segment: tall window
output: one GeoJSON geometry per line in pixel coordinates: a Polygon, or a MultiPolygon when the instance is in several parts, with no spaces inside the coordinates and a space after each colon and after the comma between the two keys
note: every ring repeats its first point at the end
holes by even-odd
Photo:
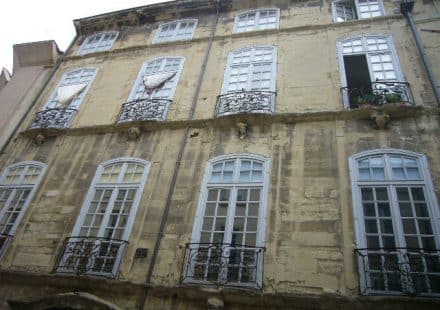
{"type": "Polygon", "coordinates": [[[14,235],[21,220],[44,173],[46,165],[38,162],[23,162],[12,165],[6,169],[0,180],[0,256],[4,251],[10,238],[14,235]]]}
{"type": "Polygon", "coordinates": [[[73,230],[72,235],[65,246],[63,256],[58,267],[58,272],[69,272],[95,274],[115,277],[128,241],[149,169],[149,163],[143,160],[131,158],[121,158],[104,163],[99,166],[83,207],[73,230]]]}
{"type": "Polygon", "coordinates": [[[79,55],[82,55],[90,53],[97,52],[106,51],[111,49],[119,33],[113,30],[112,32],[104,32],[91,35],[86,38],[80,48],[78,52],[79,55]]]}
{"type": "Polygon", "coordinates": [[[378,93],[382,89],[388,89],[390,93],[399,93],[402,101],[410,101],[410,95],[403,77],[391,37],[383,35],[367,35],[358,37],[351,38],[338,42],[339,57],[340,61],[342,85],[345,89],[344,98],[344,103],[345,107],[356,107],[357,100],[364,99],[374,99],[374,94],[378,93]]]}
{"type": "Polygon", "coordinates": [[[47,103],[45,107],[46,109],[57,108],[63,108],[78,109],[84,98],[92,82],[95,77],[97,72],[97,68],[80,68],[82,69],[77,69],[64,74],[56,89],[51,96],[47,103]]]}
{"type": "Polygon", "coordinates": [[[337,0],[332,2],[333,17],[335,22],[340,22],[358,19],[362,19],[371,18],[384,15],[384,9],[381,0],[337,0]]]}
{"type": "Polygon", "coordinates": [[[263,10],[250,11],[236,16],[234,26],[234,33],[240,32],[244,32],[260,30],[269,29],[275,29],[279,28],[279,9],[261,9],[263,10]]]}
{"type": "Polygon", "coordinates": [[[238,91],[275,91],[276,81],[276,64],[277,52],[275,47],[269,46],[256,46],[252,47],[244,48],[234,51],[229,54],[227,67],[224,78],[223,87],[223,93],[238,91]]]}
{"type": "Polygon", "coordinates": [[[255,46],[239,49],[234,51],[229,54],[227,66],[225,72],[222,91],[222,95],[218,99],[216,114],[218,116],[239,113],[274,113],[276,80],[276,61],[277,57],[276,48],[272,46],[255,46]]]}
{"type": "Polygon", "coordinates": [[[186,276],[192,281],[196,281],[229,285],[261,286],[262,266],[262,260],[264,241],[267,195],[268,170],[269,166],[268,160],[262,157],[248,154],[237,154],[239,155],[223,156],[209,161],[193,233],[188,265],[186,276]]]}
{"type": "Polygon", "coordinates": [[[180,20],[167,23],[160,25],[153,40],[153,43],[158,43],[174,41],[187,40],[192,40],[197,24],[197,19],[189,19],[187,20],[180,20]]]}
{"type": "Polygon", "coordinates": [[[183,57],[162,57],[144,63],[139,73],[136,81],[129,97],[129,101],[133,100],[149,98],[166,99],[172,99],[174,95],[185,60],[183,57]],[[167,79],[164,85],[153,90],[151,94],[148,94],[143,81],[145,77],[153,76],[157,76],[164,73],[176,73],[169,79],[167,79]]]}
{"type": "Polygon", "coordinates": [[[356,221],[357,251],[359,262],[361,285],[362,292],[366,294],[395,293],[402,293],[428,295],[440,294],[439,210],[430,177],[426,159],[423,155],[411,152],[391,149],[369,151],[354,155],[350,159],[351,174],[353,190],[353,201],[356,221]]]}

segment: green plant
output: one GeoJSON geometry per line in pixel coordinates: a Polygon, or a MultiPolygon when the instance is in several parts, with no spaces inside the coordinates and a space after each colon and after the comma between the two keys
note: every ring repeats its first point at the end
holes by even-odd
{"type": "Polygon", "coordinates": [[[396,103],[402,101],[402,95],[397,93],[390,93],[385,95],[385,99],[387,103],[396,103]]]}

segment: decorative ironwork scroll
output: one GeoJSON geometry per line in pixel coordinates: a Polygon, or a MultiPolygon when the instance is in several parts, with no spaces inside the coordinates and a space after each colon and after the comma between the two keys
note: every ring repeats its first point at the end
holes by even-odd
{"type": "Polygon", "coordinates": [[[207,284],[219,286],[240,286],[261,289],[261,283],[263,263],[265,247],[252,247],[243,245],[225,244],[187,243],[185,249],[185,256],[184,265],[182,269],[182,282],[187,282],[207,284]]]}
{"type": "Polygon", "coordinates": [[[71,237],[66,240],[56,268],[56,272],[73,273],[78,275],[87,274],[109,277],[112,278],[116,277],[120,262],[128,242],[123,240],[118,240],[94,237],[71,237]]]}
{"type": "Polygon", "coordinates": [[[140,99],[128,102],[122,105],[121,111],[118,118],[119,123],[125,122],[136,121],[150,120],[157,121],[164,121],[165,119],[169,104],[172,103],[172,100],[164,99],[150,99],[146,98],[144,99],[140,99]]]}
{"type": "Polygon", "coordinates": [[[399,293],[414,295],[436,295],[440,294],[440,250],[436,249],[418,249],[406,248],[384,249],[383,248],[377,249],[363,248],[365,249],[355,249],[363,271],[361,278],[364,282],[362,294],[399,293]]]}
{"type": "Polygon", "coordinates": [[[405,106],[414,105],[412,95],[409,83],[405,82],[383,81],[378,81],[359,87],[344,87],[340,89],[344,97],[344,100],[348,100],[348,104],[350,109],[360,108],[368,106],[382,106],[392,104],[405,106]]]}
{"type": "Polygon", "coordinates": [[[216,116],[220,116],[224,115],[242,113],[273,113],[274,111],[275,92],[267,91],[239,91],[235,92],[228,93],[218,96],[217,101],[217,105],[215,113],[216,116]]]}
{"type": "Polygon", "coordinates": [[[30,127],[31,129],[40,128],[67,128],[70,124],[70,123],[77,111],[76,109],[66,108],[54,108],[50,109],[46,109],[36,113],[36,116],[32,123],[30,127]]]}

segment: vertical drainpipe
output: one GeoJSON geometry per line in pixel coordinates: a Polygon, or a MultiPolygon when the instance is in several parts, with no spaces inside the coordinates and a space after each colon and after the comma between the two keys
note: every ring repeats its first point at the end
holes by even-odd
{"type": "MultiPolygon", "coordinates": [[[[171,205],[171,202],[174,191],[179,170],[185,147],[188,141],[189,125],[186,125],[176,161],[168,193],[165,207],[163,213],[158,234],[152,255],[145,283],[145,287],[142,293],[138,309],[143,310],[147,299],[148,292],[159,250],[162,239],[164,235],[165,225],[166,225],[171,205]]],[[[199,95],[211,49],[219,18],[221,0],[211,0],[211,4],[215,5],[216,13],[213,25],[211,31],[207,48],[205,53],[198,80],[196,85],[196,89],[192,100],[188,120],[192,120],[199,95]]]]}
{"type": "Polygon", "coordinates": [[[426,71],[436,99],[438,105],[440,106],[440,87],[432,69],[432,67],[423,45],[423,43],[418,30],[416,27],[414,20],[411,13],[413,9],[414,5],[414,0],[405,0],[400,3],[400,11],[407,19],[417,46],[419,52],[424,66],[426,71]]]}

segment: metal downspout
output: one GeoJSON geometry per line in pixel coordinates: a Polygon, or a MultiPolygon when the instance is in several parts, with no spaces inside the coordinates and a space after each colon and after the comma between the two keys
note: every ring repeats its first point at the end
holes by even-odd
{"type": "MultiPolygon", "coordinates": [[[[139,309],[143,310],[146,302],[149,288],[151,281],[161,242],[164,235],[165,226],[167,222],[172,199],[183,154],[186,145],[188,140],[189,126],[187,125],[184,132],[182,142],[181,142],[171,181],[166,203],[162,217],[159,230],[148,271],[144,289],[140,299],[139,309]]],[[[201,86],[205,72],[214,37],[218,22],[220,12],[219,8],[221,0],[212,0],[216,7],[216,14],[213,26],[212,27],[208,44],[197,83],[189,114],[189,121],[193,118],[197,101],[200,93],[201,86]]]]}
{"type": "Polygon", "coordinates": [[[74,38],[69,45],[64,53],[60,57],[55,64],[48,76],[43,83],[39,90],[37,94],[28,108],[21,118],[8,138],[2,147],[0,151],[0,155],[2,155],[12,139],[16,134],[19,128],[22,124],[24,120],[37,102],[40,97],[48,84],[53,77],[69,51],[78,37],[77,33],[74,38]]]}
{"type": "Polygon", "coordinates": [[[440,106],[440,87],[432,69],[432,67],[428,57],[423,46],[423,43],[418,30],[415,25],[414,20],[410,11],[411,10],[402,10],[402,14],[406,16],[412,32],[419,52],[421,57],[428,76],[428,78],[433,89],[434,94],[438,105],[440,106]]]}

